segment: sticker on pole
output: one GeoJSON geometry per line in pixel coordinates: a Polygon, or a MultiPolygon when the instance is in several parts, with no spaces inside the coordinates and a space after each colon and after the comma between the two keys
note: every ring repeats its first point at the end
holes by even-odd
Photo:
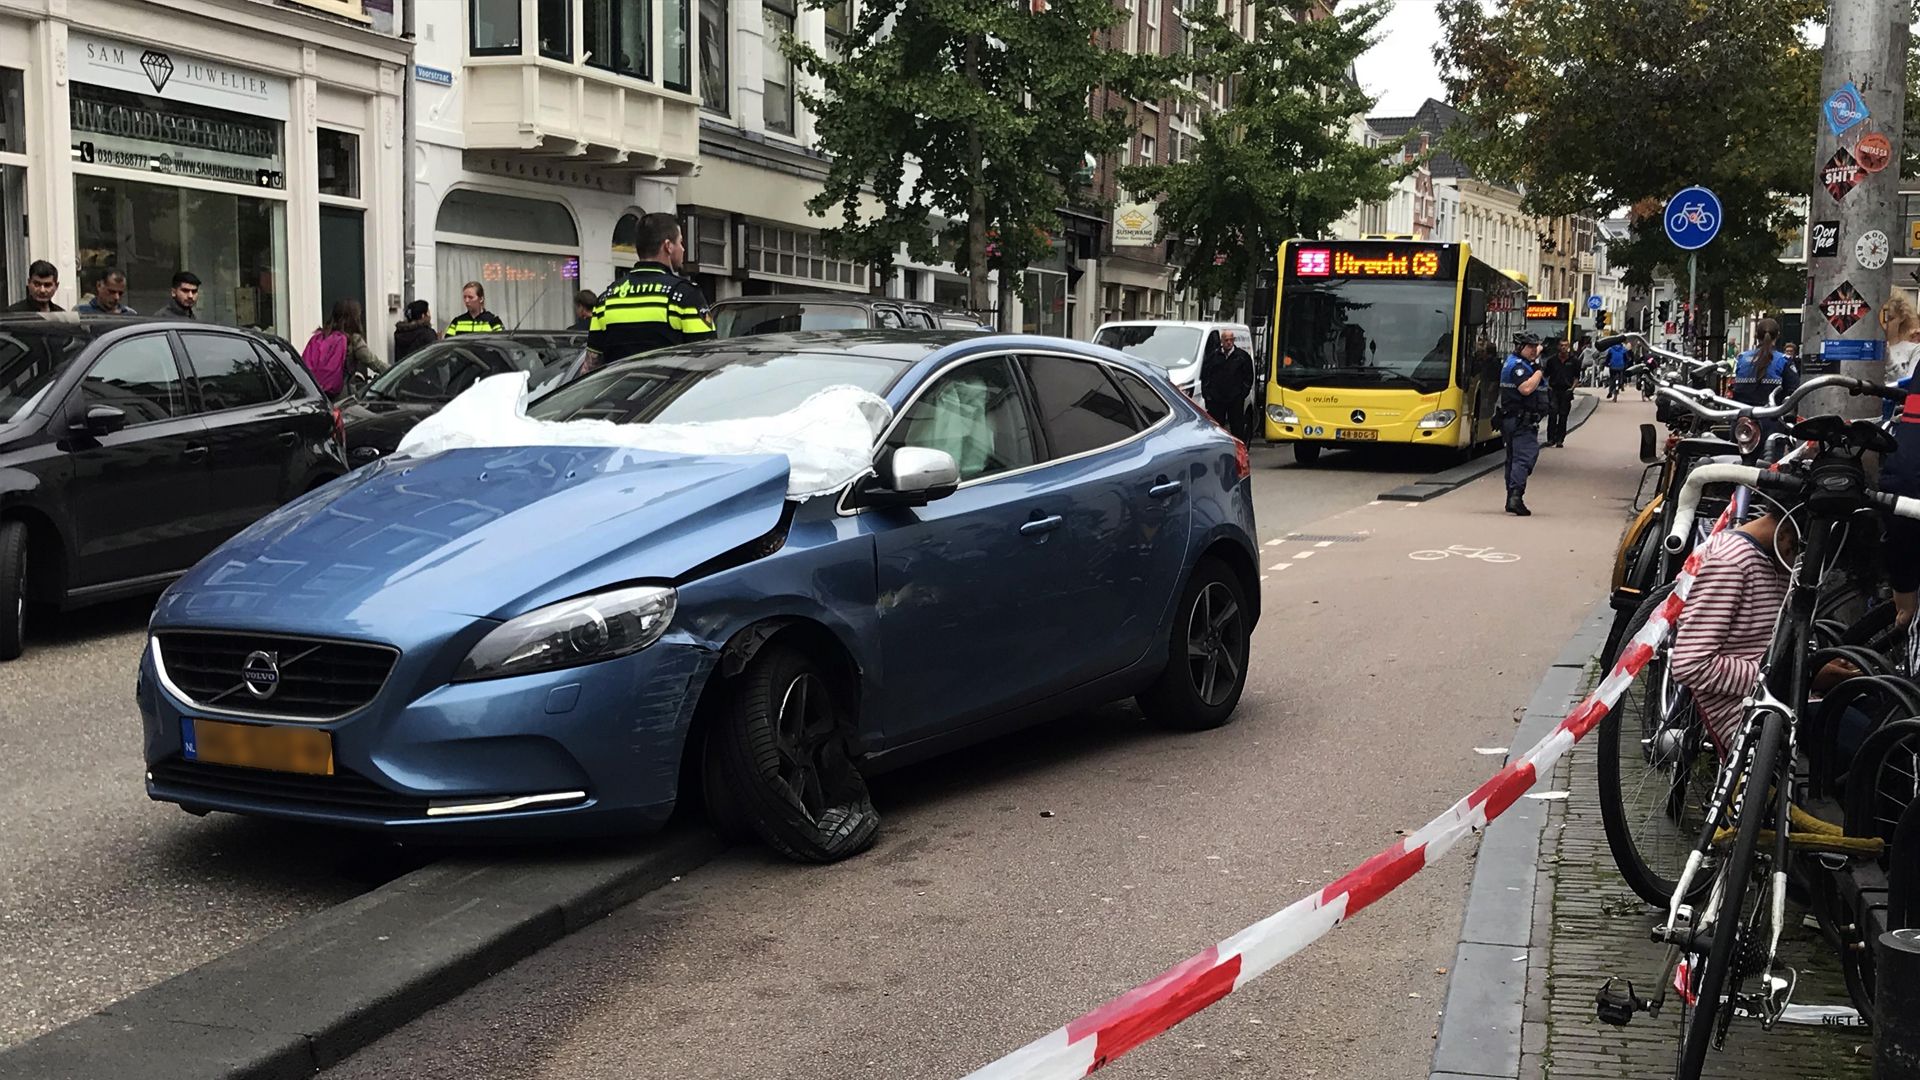
{"type": "Polygon", "coordinates": [[[1713,239],[1721,225],[1722,207],[1716,195],[1705,187],[1693,186],[1676,193],[1667,203],[1665,219],[1667,236],[1679,249],[1691,251],[1703,247],[1713,239]]]}
{"type": "Polygon", "coordinates": [[[1843,281],[1820,302],[1820,310],[1834,330],[1843,335],[1869,312],[1869,306],[1859,295],[1850,282],[1843,281]]]}
{"type": "Polygon", "coordinates": [[[1868,119],[1869,114],[1862,95],[1854,83],[1850,81],[1826,98],[1823,108],[1826,121],[1832,134],[1838,136],[1868,119]]]}
{"type": "Polygon", "coordinates": [[[1846,148],[1842,147],[1828,160],[1822,172],[1821,181],[1836,202],[1841,201],[1859,184],[1862,172],[1856,160],[1846,148]]]}
{"type": "Polygon", "coordinates": [[[1877,270],[1886,265],[1890,254],[1890,241],[1885,232],[1878,230],[1870,230],[1859,237],[1855,246],[1855,257],[1861,267],[1870,270],[1877,270]]]}
{"type": "Polygon", "coordinates": [[[1839,221],[1817,221],[1812,224],[1809,231],[1810,257],[1815,258],[1832,257],[1838,253],[1840,228],[1839,221]]]}
{"type": "Polygon", "coordinates": [[[1892,155],[1892,147],[1887,135],[1877,131],[1862,134],[1853,149],[1853,154],[1860,167],[1868,173],[1878,173],[1890,164],[1892,155]]]}

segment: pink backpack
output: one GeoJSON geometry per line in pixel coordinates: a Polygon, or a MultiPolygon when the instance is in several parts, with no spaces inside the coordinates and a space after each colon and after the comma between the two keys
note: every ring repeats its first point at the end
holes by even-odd
{"type": "Polygon", "coordinates": [[[330,397],[338,397],[345,385],[348,354],[348,338],[343,332],[322,329],[315,332],[306,345],[301,359],[321,390],[330,397]]]}

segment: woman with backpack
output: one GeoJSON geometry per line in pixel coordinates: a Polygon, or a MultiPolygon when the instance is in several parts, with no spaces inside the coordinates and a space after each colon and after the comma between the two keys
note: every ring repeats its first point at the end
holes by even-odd
{"type": "Polygon", "coordinates": [[[331,400],[341,398],[354,372],[365,372],[369,378],[385,371],[389,367],[371,349],[366,340],[359,302],[343,298],[335,302],[328,324],[314,331],[303,351],[302,360],[320,388],[331,400]]]}

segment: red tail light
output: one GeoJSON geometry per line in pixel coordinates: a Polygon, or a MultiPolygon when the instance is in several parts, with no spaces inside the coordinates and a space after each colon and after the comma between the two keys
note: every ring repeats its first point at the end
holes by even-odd
{"type": "Polygon", "coordinates": [[[1237,480],[1244,480],[1251,476],[1250,453],[1248,444],[1236,437],[1234,441],[1235,449],[1235,459],[1237,475],[1237,480]]]}
{"type": "Polygon", "coordinates": [[[340,408],[336,407],[331,410],[333,425],[333,437],[344,455],[346,448],[346,439],[345,435],[343,413],[340,408]]]}

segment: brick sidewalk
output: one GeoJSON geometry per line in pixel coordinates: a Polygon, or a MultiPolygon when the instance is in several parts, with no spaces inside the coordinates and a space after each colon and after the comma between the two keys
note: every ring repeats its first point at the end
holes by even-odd
{"type": "MultiPolygon", "coordinates": [[[[1648,939],[1655,912],[1641,903],[1614,868],[1598,808],[1594,746],[1583,743],[1561,764],[1553,787],[1570,791],[1569,799],[1552,803],[1541,848],[1542,859],[1536,911],[1552,910],[1546,972],[1530,971],[1521,1080],[1605,1080],[1671,1076],[1678,1056],[1680,1012],[1672,994],[1660,1017],[1637,1016],[1628,1028],[1609,1027],[1594,1018],[1594,996],[1607,976],[1626,976],[1642,996],[1651,996],[1666,950],[1648,939]]],[[[1872,1063],[1870,1038],[1863,1029],[1826,1029],[1782,1024],[1767,1033],[1756,1023],[1736,1019],[1724,1051],[1708,1055],[1706,1077],[1757,1080],[1814,1077],[1829,1080],[1870,1077],[1872,1063]]],[[[1801,973],[1794,1001],[1804,1004],[1843,1004],[1849,1001],[1836,960],[1815,929],[1795,927],[1782,938],[1782,959],[1801,973]]],[[[1536,914],[1536,944],[1545,927],[1536,914]]]]}

